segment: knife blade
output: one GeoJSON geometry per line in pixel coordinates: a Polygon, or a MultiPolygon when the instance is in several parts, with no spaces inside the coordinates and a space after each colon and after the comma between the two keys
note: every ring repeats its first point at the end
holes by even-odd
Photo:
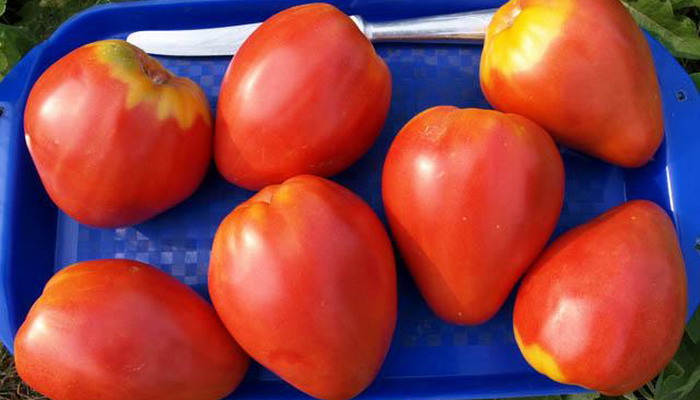
{"type": "MultiPolygon", "coordinates": [[[[370,22],[356,15],[350,17],[370,41],[377,42],[395,41],[406,42],[424,41],[431,42],[455,42],[478,43],[484,39],[485,33],[495,11],[494,9],[489,9],[450,14],[392,21],[370,22]]],[[[227,56],[234,55],[238,49],[261,23],[253,23],[241,25],[213,28],[185,30],[136,31],[128,35],[126,40],[150,54],[172,56],[227,56]]]]}

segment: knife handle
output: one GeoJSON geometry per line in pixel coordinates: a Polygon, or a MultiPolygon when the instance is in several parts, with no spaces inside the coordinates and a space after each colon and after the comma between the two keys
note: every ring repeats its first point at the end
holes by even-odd
{"type": "Polygon", "coordinates": [[[359,16],[350,16],[369,40],[374,42],[391,41],[433,41],[437,42],[448,41],[457,41],[462,42],[467,41],[480,42],[484,39],[486,30],[496,10],[488,9],[468,12],[383,22],[369,22],[364,20],[359,16]]]}

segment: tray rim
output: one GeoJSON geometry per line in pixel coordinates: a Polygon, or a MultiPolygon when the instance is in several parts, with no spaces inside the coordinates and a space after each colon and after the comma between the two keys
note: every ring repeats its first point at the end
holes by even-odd
{"type": "MultiPolygon", "coordinates": [[[[82,41],[86,43],[92,40],[76,40],[76,29],[86,25],[92,25],[113,12],[137,12],[154,8],[178,7],[183,9],[204,6],[208,4],[253,3],[245,0],[208,0],[204,1],[182,0],[148,0],[140,2],[109,4],[92,7],[74,16],[58,28],[51,37],[28,53],[0,85],[0,105],[16,112],[11,121],[0,121],[0,131],[21,129],[21,116],[29,89],[46,65],[65,53],[68,44],[82,41]],[[73,37],[69,41],[61,43],[64,39],[73,37]]],[[[11,279],[10,255],[14,250],[7,244],[19,239],[12,237],[12,227],[17,223],[17,218],[11,211],[13,207],[7,207],[8,197],[12,198],[17,176],[11,173],[17,157],[17,142],[22,140],[17,139],[12,143],[6,143],[13,138],[2,138],[0,146],[10,148],[14,144],[14,151],[7,151],[8,155],[0,166],[0,176],[9,177],[2,182],[0,197],[0,317],[0,338],[11,351],[14,327],[17,318],[11,299],[8,295],[7,286],[11,279]]],[[[686,251],[685,242],[694,241],[681,233],[688,230],[700,233],[700,202],[693,207],[691,195],[700,192],[700,183],[688,188],[673,189],[671,203],[674,219],[684,250],[684,258],[698,256],[697,251],[686,251]],[[679,200],[683,203],[691,200],[691,205],[687,207],[697,218],[681,218],[674,207],[679,200]]],[[[700,113],[693,114],[693,109],[700,110],[700,98],[688,75],[675,73],[673,77],[676,85],[687,94],[683,109],[670,121],[666,121],[667,127],[682,124],[676,123],[679,117],[700,127],[700,113]]],[[[521,395],[560,394],[586,392],[582,389],[566,386],[559,393],[549,389],[524,390],[518,393],[508,393],[512,396],[521,395]]],[[[287,0],[260,0],[255,5],[263,4],[284,8],[305,1],[287,0]]],[[[682,69],[664,48],[660,62],[668,64],[668,68],[682,69]]],[[[668,141],[666,152],[670,157],[682,145],[679,137],[668,141]]],[[[690,162],[680,160],[684,162],[668,162],[674,165],[673,171],[683,171],[690,162]]],[[[697,176],[697,174],[674,172],[668,176],[669,182],[679,182],[677,175],[697,176]]],[[[700,296],[696,295],[689,304],[689,317],[700,301],[700,296]]],[[[463,10],[480,8],[476,2],[458,7],[463,10]]],[[[700,141],[696,140],[691,149],[700,154],[700,141]]],[[[202,24],[195,21],[193,27],[217,26],[221,24],[202,24]]],[[[469,398],[469,393],[458,392],[449,394],[469,398]]],[[[488,1],[484,4],[501,4],[502,0],[488,1]]],[[[660,46],[655,40],[651,39],[650,46],[660,46]]],[[[700,165],[688,170],[700,172],[700,165]]],[[[422,394],[421,398],[437,398],[422,394]]],[[[417,15],[430,15],[419,11],[417,15]]],[[[682,129],[673,129],[675,134],[682,129]]],[[[490,394],[499,397],[499,392],[490,394]]],[[[444,4],[457,2],[443,1],[444,4]]],[[[696,260],[696,265],[700,265],[700,260],[696,260]]]]}

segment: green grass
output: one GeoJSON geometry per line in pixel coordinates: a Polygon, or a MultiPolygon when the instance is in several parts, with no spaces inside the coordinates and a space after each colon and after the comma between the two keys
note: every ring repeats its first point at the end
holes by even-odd
{"type": "MultiPolygon", "coordinates": [[[[92,5],[107,3],[111,0],[0,0],[0,80],[31,47],[45,39],[55,28],[72,15],[92,5]]],[[[700,87],[700,36],[697,31],[700,18],[700,0],[625,0],[637,21],[665,45],[679,60],[700,87]]],[[[661,375],[641,391],[629,395],[626,399],[663,400],[700,400],[700,318],[697,312],[675,359],[661,375]]],[[[0,400],[37,400],[45,398],[24,385],[15,370],[12,356],[0,345],[0,400]]],[[[558,396],[546,398],[550,400],[590,400],[598,396],[558,396]]]]}
{"type": "Polygon", "coordinates": [[[5,348],[0,345],[0,400],[35,400],[46,399],[46,397],[40,395],[24,384],[17,374],[14,366],[14,362],[13,358],[5,348]]]}

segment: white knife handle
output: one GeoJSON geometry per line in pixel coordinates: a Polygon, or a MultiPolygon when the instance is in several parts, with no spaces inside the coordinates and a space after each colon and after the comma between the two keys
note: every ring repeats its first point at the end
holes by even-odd
{"type": "Polygon", "coordinates": [[[460,13],[384,22],[368,22],[357,16],[351,17],[369,40],[374,42],[395,41],[483,41],[486,30],[496,10],[491,9],[460,13]]]}

